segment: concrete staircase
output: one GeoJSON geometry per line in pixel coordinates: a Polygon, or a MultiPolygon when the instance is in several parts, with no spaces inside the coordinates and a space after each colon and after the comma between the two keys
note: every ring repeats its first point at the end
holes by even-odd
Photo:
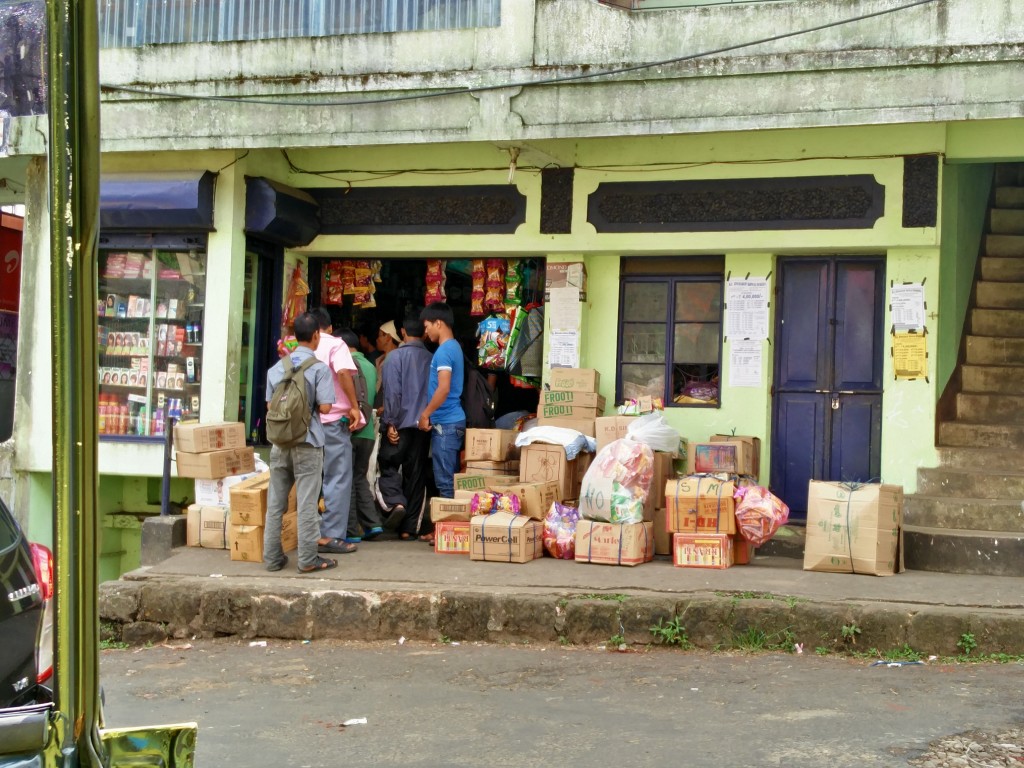
{"type": "Polygon", "coordinates": [[[966,358],[960,369],[961,387],[956,399],[956,418],[939,424],[938,441],[940,467],[918,470],[918,492],[905,499],[905,565],[911,569],[971,574],[1024,576],[1024,163],[996,167],[994,204],[989,211],[989,221],[964,342],[966,358]]]}

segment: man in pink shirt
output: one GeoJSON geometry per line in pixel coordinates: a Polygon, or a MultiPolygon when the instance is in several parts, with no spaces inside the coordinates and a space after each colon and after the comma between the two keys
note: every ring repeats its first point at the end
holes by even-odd
{"type": "Polygon", "coordinates": [[[331,370],[335,393],[335,402],[328,413],[320,415],[325,435],[323,467],[323,488],[324,510],[320,523],[321,537],[318,542],[318,552],[342,554],[356,551],[356,543],[346,540],[351,502],[352,472],[353,460],[352,456],[351,433],[361,428],[364,424],[362,415],[358,406],[352,374],[357,368],[346,344],[340,339],[331,335],[333,328],[331,316],[323,306],[312,311],[320,326],[320,341],[314,355],[331,370]]]}

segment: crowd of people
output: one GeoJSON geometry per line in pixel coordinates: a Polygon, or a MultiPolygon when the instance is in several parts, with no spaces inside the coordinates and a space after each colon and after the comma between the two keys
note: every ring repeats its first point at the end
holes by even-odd
{"type": "MultiPolygon", "coordinates": [[[[427,500],[434,495],[451,498],[466,426],[461,399],[464,376],[464,355],[453,333],[454,317],[449,305],[439,301],[404,319],[400,328],[391,320],[379,326],[373,342],[371,329],[334,328],[330,313],[322,307],[298,316],[293,324],[297,347],[289,356],[292,368],[314,358],[302,371],[308,402],[312,412],[304,442],[289,446],[271,445],[270,480],[264,538],[264,564],[269,571],[278,571],[288,563],[281,546],[281,525],[293,484],[296,490],[298,511],[298,571],[307,574],[335,568],[338,560],[323,555],[352,553],[359,545],[392,531],[400,540],[434,542],[427,500]],[[376,482],[369,480],[376,450],[376,482]],[[424,341],[437,347],[431,353],[424,341]]],[[[268,370],[266,392],[267,403],[287,373],[283,359],[268,370]]]]}

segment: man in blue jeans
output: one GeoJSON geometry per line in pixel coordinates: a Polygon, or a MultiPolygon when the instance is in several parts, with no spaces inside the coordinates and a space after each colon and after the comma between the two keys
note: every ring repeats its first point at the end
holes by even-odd
{"type": "Polygon", "coordinates": [[[447,498],[454,498],[454,474],[459,470],[459,458],[465,433],[466,417],[461,404],[464,375],[464,359],[461,347],[454,338],[453,329],[454,318],[451,308],[444,302],[436,302],[427,306],[420,315],[426,337],[439,345],[432,357],[427,393],[428,403],[419,416],[418,429],[431,432],[431,445],[434,477],[440,496],[447,498]]]}

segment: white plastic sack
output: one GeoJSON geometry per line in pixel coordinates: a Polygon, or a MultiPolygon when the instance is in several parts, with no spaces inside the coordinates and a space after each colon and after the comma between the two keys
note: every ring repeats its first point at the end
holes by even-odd
{"type": "Polygon", "coordinates": [[[667,423],[661,410],[640,416],[630,422],[627,431],[627,436],[634,440],[646,444],[654,451],[666,452],[674,454],[678,453],[680,441],[680,433],[667,423]]]}
{"type": "Polygon", "coordinates": [[[613,523],[636,523],[642,521],[645,504],[654,472],[654,457],[650,446],[627,438],[611,442],[598,452],[583,478],[580,497],[580,514],[587,519],[613,523]]]}

